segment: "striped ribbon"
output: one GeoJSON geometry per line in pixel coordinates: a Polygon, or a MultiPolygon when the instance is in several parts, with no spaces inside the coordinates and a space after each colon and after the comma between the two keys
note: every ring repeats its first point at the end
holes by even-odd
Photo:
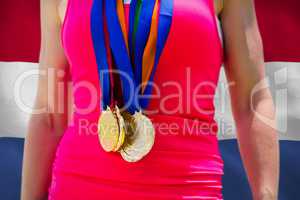
{"type": "MultiPolygon", "coordinates": [[[[161,0],[159,4],[159,13],[157,31],[157,35],[156,44],[154,44],[153,48],[155,48],[155,55],[153,67],[147,72],[147,63],[145,60],[145,80],[143,81],[147,82],[143,90],[143,96],[147,96],[151,95],[153,86],[153,84],[152,84],[156,69],[163,50],[165,46],[170,30],[173,18],[174,2],[173,0],[161,0]]],[[[142,108],[146,108],[148,106],[150,98],[141,98],[140,100],[140,104],[142,108]]],[[[150,48],[152,47],[147,47],[150,48]]]]}
{"type": "Polygon", "coordinates": [[[143,95],[150,95],[152,91],[152,86],[151,82],[153,79],[155,71],[169,32],[172,20],[173,12],[173,0],[133,0],[130,5],[128,34],[127,32],[123,0],[94,0],[91,17],[91,29],[94,47],[98,68],[99,78],[101,82],[103,107],[109,106],[114,99],[111,91],[115,86],[113,78],[109,73],[100,73],[104,70],[111,70],[113,62],[115,67],[121,74],[119,75],[121,83],[123,101],[128,111],[132,113],[138,110],[146,108],[149,102],[149,98],[143,98],[143,95]]]}

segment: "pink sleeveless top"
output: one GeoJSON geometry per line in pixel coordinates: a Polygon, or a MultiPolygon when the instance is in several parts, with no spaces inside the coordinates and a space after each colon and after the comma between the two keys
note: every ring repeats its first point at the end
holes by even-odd
{"type": "Polygon", "coordinates": [[[217,28],[213,6],[213,0],[174,0],[174,15],[169,35],[155,74],[154,82],[156,86],[153,92],[154,96],[151,100],[147,112],[155,125],[156,135],[154,147],[146,157],[137,163],[126,163],[118,153],[106,153],[100,146],[97,133],[97,121],[101,111],[99,103],[101,94],[90,28],[90,17],[93,0],[68,0],[68,7],[62,31],[63,46],[70,65],[73,84],[74,107],[73,122],[67,129],[58,147],[53,167],[51,185],[49,189],[49,199],[55,200],[78,199],[82,200],[139,199],[147,200],[154,199],[222,199],[221,189],[222,189],[221,179],[223,172],[223,163],[218,149],[217,130],[217,125],[214,119],[214,104],[213,99],[221,65],[223,61],[223,51],[217,28]]]}

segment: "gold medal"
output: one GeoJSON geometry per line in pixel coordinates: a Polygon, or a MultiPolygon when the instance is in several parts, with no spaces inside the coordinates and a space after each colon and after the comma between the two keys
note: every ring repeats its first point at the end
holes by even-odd
{"type": "Polygon", "coordinates": [[[132,116],[129,112],[125,111],[126,112],[122,112],[122,115],[124,119],[125,123],[126,133],[126,137],[128,137],[132,135],[133,135],[134,131],[135,131],[136,127],[133,115],[132,116]]]}
{"type": "MultiPolygon", "coordinates": [[[[94,48],[97,55],[96,60],[98,74],[101,74],[99,81],[101,88],[101,94],[102,108],[111,104],[126,105],[130,113],[126,112],[121,115],[118,108],[107,108],[102,114],[99,119],[98,125],[99,131],[99,141],[104,150],[108,152],[119,152],[124,160],[131,162],[136,162],[140,160],[149,153],[153,146],[155,137],[155,131],[151,120],[140,112],[131,115],[132,111],[137,111],[139,108],[146,109],[150,99],[141,99],[139,95],[146,96],[150,96],[153,88],[153,79],[161,54],[167,40],[173,16],[173,0],[166,1],[164,6],[159,7],[159,0],[149,1],[145,1],[131,10],[134,12],[139,11],[145,14],[134,16],[134,20],[130,20],[130,25],[145,25],[149,28],[142,30],[141,34],[147,35],[139,42],[144,43],[145,48],[141,48],[136,52],[124,51],[124,46],[128,48],[128,38],[124,32],[125,24],[122,1],[118,1],[114,2],[109,0],[103,8],[97,3],[93,4],[93,14],[91,20],[91,30],[94,48]],[[117,21],[110,17],[103,18],[104,13],[110,13],[119,19],[117,21]],[[166,14],[168,16],[162,25],[156,22],[166,14]],[[132,62],[137,52],[142,58],[137,60],[139,62],[132,62]],[[115,70],[122,73],[115,74],[115,70]],[[144,21],[145,17],[150,20],[144,21]],[[121,33],[124,37],[119,37],[121,33]],[[104,71],[109,73],[100,73],[104,71]]],[[[133,42],[137,38],[133,35],[133,42]]]]}
{"type": "Polygon", "coordinates": [[[99,137],[100,143],[103,148],[106,152],[114,152],[119,151],[122,157],[125,161],[132,162],[136,162],[140,160],[149,153],[153,146],[155,137],[155,133],[153,125],[150,119],[141,113],[143,112],[137,112],[133,115],[127,112],[120,113],[119,108],[116,106],[114,109],[108,108],[104,111],[102,113],[99,120],[99,137]]]}
{"type": "Polygon", "coordinates": [[[98,134],[100,142],[101,145],[106,152],[112,152],[118,151],[123,144],[124,143],[125,133],[125,125],[123,117],[120,114],[118,107],[112,110],[108,107],[106,110],[101,113],[98,124],[98,129],[99,133],[98,134]]]}
{"type": "Polygon", "coordinates": [[[133,119],[130,123],[131,132],[127,135],[125,142],[123,146],[120,151],[121,155],[123,159],[129,162],[136,162],[140,160],[149,153],[153,146],[155,137],[155,133],[153,125],[150,119],[148,118],[140,112],[136,112],[132,117],[133,119]]]}
{"type": "Polygon", "coordinates": [[[115,114],[118,121],[119,129],[119,137],[117,145],[115,149],[113,150],[114,152],[119,151],[123,144],[125,140],[126,132],[125,122],[124,119],[120,113],[119,109],[116,105],[115,112],[115,114]]]}

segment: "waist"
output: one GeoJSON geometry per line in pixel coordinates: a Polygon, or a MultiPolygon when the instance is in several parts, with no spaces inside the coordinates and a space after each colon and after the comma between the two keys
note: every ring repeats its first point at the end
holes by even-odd
{"type": "MultiPolygon", "coordinates": [[[[151,119],[155,129],[155,141],[153,149],[155,150],[170,151],[197,152],[218,153],[218,142],[217,137],[218,127],[217,123],[213,120],[209,121],[202,121],[196,118],[195,119],[178,116],[162,115],[156,114],[147,116],[151,119]]],[[[70,140],[78,140],[82,144],[78,144],[79,146],[83,145],[84,141],[93,142],[98,142],[98,119],[99,115],[95,114],[95,115],[82,116],[76,115],[74,117],[74,121],[73,125],[69,127],[70,131],[66,131],[66,136],[70,140]]]]}
{"type": "MultiPolygon", "coordinates": [[[[77,121],[81,119],[74,118],[75,125],[68,128],[58,148],[55,165],[58,171],[67,171],[71,173],[76,173],[88,176],[92,174],[101,179],[119,180],[138,183],[141,178],[153,183],[164,183],[168,184],[173,183],[182,184],[186,181],[177,177],[189,177],[196,180],[204,176],[211,177],[220,176],[223,172],[223,162],[218,150],[218,141],[216,135],[216,126],[215,122],[205,122],[194,119],[189,119],[176,116],[157,115],[149,116],[155,127],[155,142],[153,147],[149,154],[143,159],[136,163],[128,163],[122,159],[118,153],[108,153],[103,150],[99,143],[97,131],[97,125],[94,131],[90,129],[79,129],[77,121]]],[[[95,123],[93,119],[88,119],[89,123],[95,123]]]]}

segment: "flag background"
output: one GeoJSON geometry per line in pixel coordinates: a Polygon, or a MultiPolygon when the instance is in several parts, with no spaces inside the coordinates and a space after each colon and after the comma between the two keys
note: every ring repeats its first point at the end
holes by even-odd
{"type": "MultiPolygon", "coordinates": [[[[256,0],[256,7],[259,24],[263,40],[267,74],[277,110],[279,110],[278,117],[279,122],[284,126],[280,132],[281,162],[280,187],[279,200],[294,200],[300,198],[297,190],[300,186],[300,162],[298,158],[300,154],[300,90],[299,86],[300,76],[300,28],[299,24],[300,18],[300,0],[256,0]],[[282,102],[275,98],[278,92],[286,92],[286,102],[282,102]]],[[[29,69],[37,69],[40,41],[39,10],[39,0],[1,0],[0,7],[0,114],[0,199],[7,200],[19,200],[20,190],[21,168],[23,149],[23,140],[29,115],[19,110],[14,99],[13,86],[18,76],[29,69]]],[[[223,178],[224,186],[224,200],[251,200],[251,195],[249,187],[239,154],[232,117],[230,113],[230,104],[227,92],[221,88],[226,82],[223,70],[220,76],[219,89],[216,98],[216,118],[220,119],[220,126],[225,128],[220,128],[220,147],[225,164],[225,174],[223,178]],[[223,95],[226,100],[226,104],[220,104],[219,99],[223,95]]],[[[33,78],[24,82],[22,96],[25,103],[31,106],[35,95],[37,79],[33,78]]]]}

